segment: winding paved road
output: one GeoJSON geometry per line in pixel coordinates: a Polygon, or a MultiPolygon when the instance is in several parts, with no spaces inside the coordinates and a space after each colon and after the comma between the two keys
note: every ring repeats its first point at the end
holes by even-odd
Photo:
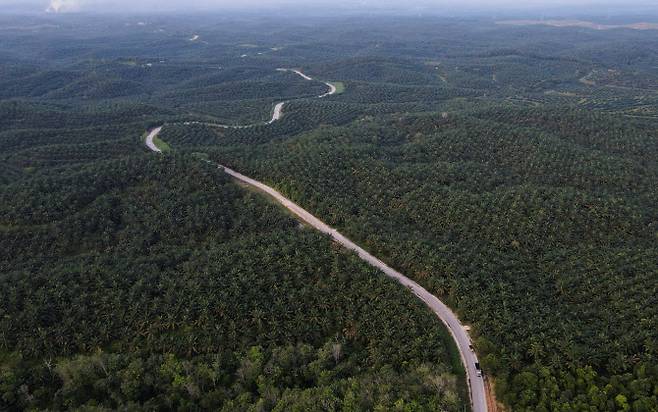
{"type": "MultiPolygon", "coordinates": [[[[334,94],[337,92],[337,88],[331,83],[326,82],[322,82],[329,87],[329,91],[328,92],[321,95],[317,96],[319,98],[323,98],[334,94]]],[[[314,80],[312,77],[308,76],[302,72],[298,70],[292,69],[285,69],[281,68],[276,70],[281,71],[291,71],[302,77],[304,79],[310,81],[314,80]]]]}
{"type": "MultiPolygon", "coordinates": [[[[212,127],[228,129],[242,129],[254,127],[260,125],[269,125],[279,120],[283,117],[283,111],[284,105],[288,102],[284,101],[276,104],[272,113],[272,117],[269,121],[262,123],[258,123],[243,125],[228,125],[216,123],[192,121],[182,123],[185,125],[199,124],[212,127]]],[[[323,82],[329,89],[327,92],[321,95],[317,96],[317,98],[322,98],[333,95],[337,92],[337,88],[332,84],[327,82],[323,82]]],[[[299,70],[280,68],[276,71],[285,72],[292,72],[309,81],[313,81],[314,79],[308,76],[299,70]]]]}
{"type": "MultiPolygon", "coordinates": [[[[411,290],[414,294],[426,304],[448,328],[456,344],[466,371],[467,379],[473,412],[487,412],[488,410],[484,380],[479,374],[475,365],[478,360],[472,349],[470,338],[466,330],[457,317],[446,305],[420,285],[384,263],[319,219],[272,188],[260,182],[239,173],[227,167],[219,165],[227,174],[244,183],[256,188],[272,197],[302,220],[319,231],[328,235],[346,248],[355,252],[363,260],[411,290]]],[[[162,152],[153,142],[163,128],[159,127],[150,131],[146,139],[146,144],[153,152],[162,152]]],[[[272,119],[266,124],[270,124],[282,118],[282,111],[285,101],[276,105],[272,119]]],[[[321,98],[336,92],[336,88],[331,84],[325,83],[331,87],[329,93],[317,97],[321,98]]],[[[314,80],[299,71],[292,70],[307,80],[314,80]]],[[[214,125],[220,127],[231,127],[240,128],[252,126],[230,126],[214,125]]],[[[281,71],[286,71],[289,69],[277,69],[281,71]]]]}
{"type": "Polygon", "coordinates": [[[485,388],[483,378],[478,375],[475,365],[478,360],[475,354],[471,349],[471,339],[455,314],[446,305],[420,285],[384,263],[319,219],[269,186],[239,173],[227,167],[221,165],[218,167],[238,180],[264,192],[273,198],[305,222],[321,232],[327,234],[346,248],[357,253],[360,258],[408,288],[430,308],[441,320],[447,327],[456,343],[467,372],[467,379],[469,387],[473,412],[487,412],[487,405],[485,388]]]}
{"type": "Polygon", "coordinates": [[[154,143],[154,139],[161,131],[163,127],[161,126],[159,127],[154,129],[149,132],[146,138],[145,142],[148,148],[152,151],[161,153],[163,151],[162,150],[158,148],[156,144],[154,143]]]}

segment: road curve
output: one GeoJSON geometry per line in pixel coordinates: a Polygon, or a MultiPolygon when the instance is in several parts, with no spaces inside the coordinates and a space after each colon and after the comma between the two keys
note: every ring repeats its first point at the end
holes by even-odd
{"type": "MultiPolygon", "coordinates": [[[[408,288],[431,309],[449,330],[458,349],[465,369],[471,404],[472,412],[488,412],[484,380],[478,373],[476,366],[478,359],[472,348],[471,340],[466,330],[457,317],[446,305],[420,285],[387,265],[304,209],[290,200],[274,189],[260,182],[239,173],[227,167],[219,165],[220,169],[236,179],[255,188],[269,195],[306,223],[323,233],[327,234],[344,247],[355,252],[363,260],[408,288]]],[[[160,149],[154,144],[153,139],[162,131],[162,126],[149,131],[146,140],[146,144],[149,149],[155,152],[161,153],[160,149]]],[[[280,102],[275,106],[272,119],[264,124],[271,124],[282,118],[285,102],[280,102]]],[[[196,122],[187,122],[183,124],[205,124],[210,126],[228,128],[248,128],[256,125],[233,126],[196,122]]],[[[317,97],[322,98],[336,93],[336,87],[330,83],[324,83],[330,88],[329,92],[317,97]]],[[[307,80],[314,80],[300,71],[287,69],[276,69],[280,71],[292,71],[307,80]]]]}
{"type": "MultiPolygon", "coordinates": [[[[279,120],[283,117],[283,110],[284,106],[287,102],[283,101],[276,104],[272,113],[272,117],[269,121],[262,123],[258,123],[243,125],[228,125],[216,123],[192,121],[190,122],[183,122],[184,125],[200,124],[205,126],[228,129],[244,129],[254,127],[260,125],[269,125],[279,120]]],[[[308,76],[299,70],[293,69],[278,68],[277,71],[283,72],[287,72],[289,71],[294,73],[306,80],[312,81],[314,79],[308,76]]],[[[334,94],[337,92],[337,88],[333,84],[326,82],[322,82],[330,89],[325,93],[315,97],[318,98],[323,98],[334,94]]]]}
{"type": "MultiPolygon", "coordinates": [[[[328,235],[346,248],[355,252],[360,258],[408,288],[431,309],[448,328],[458,348],[466,373],[473,412],[488,412],[485,388],[483,378],[478,375],[475,365],[478,361],[476,355],[471,349],[471,340],[464,327],[454,313],[446,305],[420,285],[387,265],[322,221],[272,188],[262,183],[237,172],[220,164],[219,168],[234,178],[259,190],[269,195],[302,220],[319,231],[328,235]]],[[[155,152],[162,152],[153,143],[153,138],[157,136],[162,127],[151,130],[146,140],[148,148],[155,152]]]]}
{"type": "Polygon", "coordinates": [[[269,195],[305,222],[321,232],[330,236],[344,247],[357,253],[360,258],[408,288],[432,310],[442,322],[446,325],[458,347],[466,372],[473,412],[488,412],[484,381],[482,377],[478,375],[475,364],[478,360],[475,354],[471,349],[471,340],[464,327],[454,313],[446,305],[420,285],[387,265],[322,221],[272,188],[260,182],[239,173],[227,167],[219,165],[219,167],[236,179],[262,191],[269,195]]]}
{"type": "MultiPolygon", "coordinates": [[[[290,71],[298,75],[304,79],[310,81],[314,80],[313,78],[296,69],[290,69],[280,68],[276,70],[279,71],[285,72],[290,71]]],[[[325,85],[329,87],[329,91],[321,95],[317,96],[317,98],[323,98],[334,94],[337,92],[337,88],[331,83],[327,82],[323,82],[325,85]]]]}
{"type": "Polygon", "coordinates": [[[148,148],[152,151],[161,153],[163,151],[157,147],[154,142],[154,138],[161,132],[162,128],[162,126],[159,127],[154,129],[149,132],[146,138],[145,142],[148,148]]]}

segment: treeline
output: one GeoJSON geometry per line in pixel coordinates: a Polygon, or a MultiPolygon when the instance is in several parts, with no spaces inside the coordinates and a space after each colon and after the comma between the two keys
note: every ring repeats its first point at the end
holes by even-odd
{"type": "Polygon", "coordinates": [[[5,129],[34,129],[41,128],[45,129],[68,128],[95,127],[100,125],[119,124],[131,122],[144,121],[157,117],[164,118],[175,115],[175,111],[133,102],[102,103],[81,107],[76,104],[54,104],[39,102],[30,102],[22,100],[0,101],[0,125],[5,129]]]}

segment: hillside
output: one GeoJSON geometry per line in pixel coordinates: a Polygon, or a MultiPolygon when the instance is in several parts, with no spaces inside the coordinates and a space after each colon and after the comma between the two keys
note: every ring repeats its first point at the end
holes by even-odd
{"type": "Polygon", "coordinates": [[[595,30],[562,27],[500,25],[485,19],[396,18],[312,19],[210,16],[153,18],[142,26],[118,17],[71,16],[29,17],[30,31],[3,30],[0,45],[0,280],[7,295],[0,305],[1,409],[102,407],[117,408],[267,410],[360,410],[462,410],[468,402],[460,365],[445,328],[413,295],[295,220],[260,194],[238,185],[200,159],[221,163],[272,186],[441,298],[469,325],[487,379],[494,383],[498,399],[511,411],[652,411],[658,409],[658,264],[658,42],[652,30],[595,30]],[[143,142],[146,130],[163,125],[159,138],[172,149],[164,155],[150,153],[143,142]],[[266,124],[278,102],[285,102],[282,119],[266,124]],[[317,99],[327,88],[326,82],[340,84],[340,93],[317,99]],[[303,70],[310,80],[280,68],[303,70]]]}
{"type": "Polygon", "coordinates": [[[277,410],[304,410],[321,403],[335,408],[386,409],[404,405],[421,410],[460,410],[464,400],[451,342],[439,322],[410,294],[319,235],[303,227],[257,195],[240,188],[221,172],[185,155],[157,159],[137,156],[61,171],[57,176],[36,178],[3,188],[0,239],[4,252],[0,264],[3,299],[0,305],[2,338],[2,409],[70,409],[97,405],[105,408],[247,410],[256,407],[277,410]]]}

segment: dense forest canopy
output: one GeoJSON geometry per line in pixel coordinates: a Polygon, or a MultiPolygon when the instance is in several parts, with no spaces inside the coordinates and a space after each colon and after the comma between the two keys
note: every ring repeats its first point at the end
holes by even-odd
{"type": "Polygon", "coordinates": [[[462,410],[467,400],[458,360],[444,328],[412,295],[295,221],[259,195],[239,186],[199,158],[220,162],[271,185],[446,301],[471,327],[484,370],[494,381],[499,401],[512,411],[656,411],[658,407],[658,41],[655,31],[624,29],[597,31],[582,27],[502,26],[488,20],[372,17],[307,20],[217,16],[148,18],[74,16],[2,18],[0,26],[0,278],[0,409],[122,408],[260,410],[462,410]],[[143,146],[144,131],[159,124],[172,153],[157,158],[143,146]],[[282,120],[266,125],[275,103],[286,101],[282,120]],[[316,100],[326,89],[325,81],[340,84],[340,93],[316,100]],[[309,81],[279,67],[300,69],[317,80],[309,81]],[[259,123],[251,128],[219,128],[211,124],[240,125],[259,123]]]}
{"type": "Polygon", "coordinates": [[[0,398],[4,409],[50,408],[63,409],[84,407],[246,411],[255,409],[300,410],[322,403],[339,409],[388,409],[405,406],[417,410],[461,410],[465,397],[458,358],[446,331],[430,313],[406,291],[316,233],[299,225],[274,205],[232,183],[225,174],[189,155],[161,158],[139,155],[64,170],[53,177],[40,177],[5,186],[2,195],[2,302],[0,306],[2,339],[0,398]]]}

